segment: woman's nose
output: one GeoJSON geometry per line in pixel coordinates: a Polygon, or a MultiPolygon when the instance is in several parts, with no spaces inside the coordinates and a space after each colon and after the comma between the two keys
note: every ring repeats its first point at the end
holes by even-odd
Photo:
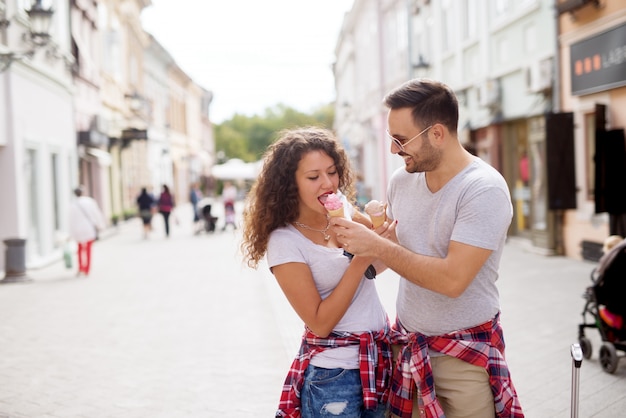
{"type": "Polygon", "coordinates": [[[331,177],[327,174],[323,174],[322,181],[323,179],[323,186],[326,187],[330,185],[332,185],[332,181],[331,177]]]}

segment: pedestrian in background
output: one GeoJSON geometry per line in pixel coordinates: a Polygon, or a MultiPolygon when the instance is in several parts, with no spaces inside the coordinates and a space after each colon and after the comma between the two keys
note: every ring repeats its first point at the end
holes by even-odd
{"type": "Polygon", "coordinates": [[[78,269],[77,276],[89,276],[91,265],[92,243],[98,238],[99,231],[105,228],[106,224],[104,217],[97,203],[93,198],[84,195],[84,188],[80,185],[74,191],[76,199],[71,203],[69,213],[69,233],[72,238],[77,244],[77,253],[78,269]]]}
{"type": "Polygon", "coordinates": [[[389,183],[387,198],[388,217],[397,224],[387,240],[368,229],[343,219],[332,218],[333,230],[354,254],[366,257],[378,256],[382,262],[401,276],[397,300],[397,319],[394,329],[397,342],[402,344],[393,377],[390,398],[393,416],[408,417],[426,416],[467,417],[523,417],[523,413],[504,358],[504,340],[499,318],[500,304],[496,283],[499,265],[512,215],[510,192],[502,175],[489,165],[463,148],[457,136],[458,104],[453,92],[447,85],[431,80],[417,79],[408,82],[388,94],[383,101],[388,108],[388,133],[392,153],[403,158],[405,165],[394,172],[389,183]]]}
{"type": "Polygon", "coordinates": [[[195,229],[196,225],[200,220],[199,210],[198,205],[202,198],[202,194],[197,183],[193,183],[191,186],[189,199],[192,207],[193,215],[193,224],[195,229]]]}
{"type": "MultiPolygon", "coordinates": [[[[340,190],[349,196],[353,195],[352,175],[346,153],[330,131],[318,128],[303,128],[283,132],[277,142],[271,145],[264,158],[264,166],[248,197],[244,213],[242,250],[249,266],[255,268],[265,254],[270,269],[288,300],[305,325],[300,351],[292,365],[284,386],[276,416],[320,417],[325,405],[337,405],[336,409],[323,416],[383,417],[385,413],[387,380],[391,367],[391,353],[387,335],[389,323],[373,282],[364,275],[374,257],[355,257],[351,259],[345,254],[335,233],[331,231],[328,213],[322,202],[327,196],[340,190]]],[[[355,210],[353,206],[347,206],[346,213],[355,210]]]]}
{"type": "Polygon", "coordinates": [[[225,220],[223,230],[227,230],[226,229],[228,225],[232,225],[234,229],[237,229],[235,218],[236,214],[235,209],[235,204],[237,197],[237,189],[235,185],[229,181],[225,181],[222,192],[222,198],[224,206],[225,220]]]}
{"type": "Polygon", "coordinates": [[[158,208],[159,212],[162,216],[164,222],[166,238],[170,236],[170,217],[173,210],[175,206],[175,201],[173,195],[171,194],[168,186],[164,184],[162,187],[162,190],[158,200],[158,208]]]}
{"type": "Polygon", "coordinates": [[[136,200],[143,227],[143,238],[146,239],[148,238],[149,234],[152,230],[152,223],[153,212],[155,208],[156,200],[152,194],[148,192],[146,187],[143,187],[139,195],[136,200]]]}

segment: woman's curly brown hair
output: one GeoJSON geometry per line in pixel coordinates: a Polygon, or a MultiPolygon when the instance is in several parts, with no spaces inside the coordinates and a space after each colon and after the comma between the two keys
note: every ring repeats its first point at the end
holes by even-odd
{"type": "Polygon", "coordinates": [[[299,217],[299,200],[295,174],[301,159],[310,151],[318,150],[323,152],[333,159],[339,178],[339,189],[352,201],[354,197],[354,191],[352,185],[352,173],[346,152],[330,130],[316,127],[306,127],[287,130],[280,132],[278,140],[269,146],[263,158],[263,168],[247,197],[243,217],[243,240],[241,246],[242,253],[249,267],[256,268],[266,252],[270,233],[276,229],[294,222],[299,217]]]}

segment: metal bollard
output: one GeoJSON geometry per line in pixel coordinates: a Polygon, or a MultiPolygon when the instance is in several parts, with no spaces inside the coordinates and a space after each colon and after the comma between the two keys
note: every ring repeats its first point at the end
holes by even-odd
{"type": "Polygon", "coordinates": [[[5,261],[5,277],[0,283],[8,283],[23,282],[33,280],[26,275],[25,254],[25,249],[26,239],[13,238],[2,240],[6,246],[5,261]]]}
{"type": "Polygon", "coordinates": [[[571,391],[572,389],[571,400],[571,418],[578,418],[579,406],[579,378],[580,368],[582,364],[583,358],[583,353],[580,344],[576,343],[572,344],[570,350],[572,358],[572,384],[571,391]]]}

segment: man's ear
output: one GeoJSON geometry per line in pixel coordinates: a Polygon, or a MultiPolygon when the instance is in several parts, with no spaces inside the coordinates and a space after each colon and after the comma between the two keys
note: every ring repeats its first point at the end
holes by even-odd
{"type": "Polygon", "coordinates": [[[431,132],[431,136],[433,143],[440,145],[443,143],[443,139],[445,138],[446,134],[446,130],[445,126],[439,123],[437,123],[432,126],[430,130],[431,132]]]}

